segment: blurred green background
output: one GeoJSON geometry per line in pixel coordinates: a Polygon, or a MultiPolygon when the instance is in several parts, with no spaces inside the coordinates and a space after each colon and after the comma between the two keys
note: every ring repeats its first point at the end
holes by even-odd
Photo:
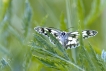
{"type": "Polygon", "coordinates": [[[79,26],[80,26],[82,30],[89,29],[98,31],[98,34],[94,37],[87,40],[86,39],[84,44],[87,46],[87,41],[89,41],[93,47],[93,48],[97,54],[101,54],[102,49],[106,50],[106,1],[104,0],[28,0],[0,0],[0,62],[1,60],[0,67],[0,71],[55,71],[53,70],[58,71],[58,70],[51,68],[50,68],[43,64],[37,59],[32,56],[32,51],[30,46],[29,46],[32,39],[33,39],[34,27],[38,26],[47,27],[53,27],[65,31],[63,30],[70,31],[75,31],[79,30],[79,26]],[[65,29],[70,28],[67,30],[65,29]]]}

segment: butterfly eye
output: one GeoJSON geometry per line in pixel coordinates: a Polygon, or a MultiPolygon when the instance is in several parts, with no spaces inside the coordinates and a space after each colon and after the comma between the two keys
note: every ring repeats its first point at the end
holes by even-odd
{"type": "Polygon", "coordinates": [[[64,31],[63,33],[62,31],[61,35],[65,35],[64,31]]]}

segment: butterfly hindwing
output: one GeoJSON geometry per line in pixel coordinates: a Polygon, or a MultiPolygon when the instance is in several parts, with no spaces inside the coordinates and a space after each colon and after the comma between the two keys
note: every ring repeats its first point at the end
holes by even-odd
{"type": "Polygon", "coordinates": [[[67,33],[68,36],[67,41],[68,41],[65,47],[67,48],[65,49],[75,48],[79,46],[80,44],[79,43],[78,36],[79,36],[78,32],[71,32],[67,33]]]}
{"type": "MultiPolygon", "coordinates": [[[[66,44],[66,48],[75,48],[79,46],[80,46],[79,40],[78,37],[80,35],[79,32],[69,32],[68,35],[69,36],[67,40],[68,40],[68,43],[66,44]]],[[[83,39],[85,39],[95,36],[98,32],[94,30],[84,30],[83,32],[82,30],[82,35],[83,39]]]]}

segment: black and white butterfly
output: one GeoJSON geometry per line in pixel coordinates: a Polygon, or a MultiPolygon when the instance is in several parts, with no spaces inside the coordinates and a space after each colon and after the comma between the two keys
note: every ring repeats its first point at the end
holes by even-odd
{"type": "MultiPolygon", "coordinates": [[[[55,38],[56,36],[56,38],[60,43],[62,45],[67,49],[71,48],[75,48],[79,46],[80,46],[79,40],[78,37],[80,35],[79,32],[75,31],[77,32],[66,32],[54,29],[53,28],[41,27],[37,26],[39,27],[35,27],[34,30],[41,34],[45,35],[49,37],[47,34],[47,32],[48,32],[54,36],[55,38]]],[[[82,30],[82,35],[83,39],[87,39],[87,38],[95,36],[98,32],[94,30],[84,30],[83,32],[82,30]]]]}

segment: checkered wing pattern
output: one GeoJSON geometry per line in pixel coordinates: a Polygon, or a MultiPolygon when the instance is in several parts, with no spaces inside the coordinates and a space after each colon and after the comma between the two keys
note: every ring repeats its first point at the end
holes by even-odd
{"type": "MultiPolygon", "coordinates": [[[[51,33],[55,38],[56,36],[56,38],[60,43],[62,45],[67,49],[73,48],[77,48],[76,47],[80,46],[78,36],[79,36],[79,32],[66,32],[58,30],[52,28],[42,27],[36,27],[33,29],[37,31],[37,32],[46,36],[49,37],[47,33],[47,32],[51,33]]],[[[82,36],[84,39],[88,39],[87,38],[95,36],[97,33],[97,31],[93,30],[86,30],[82,31],[82,36]]],[[[50,40],[52,43],[51,39],[50,40]]]]}

